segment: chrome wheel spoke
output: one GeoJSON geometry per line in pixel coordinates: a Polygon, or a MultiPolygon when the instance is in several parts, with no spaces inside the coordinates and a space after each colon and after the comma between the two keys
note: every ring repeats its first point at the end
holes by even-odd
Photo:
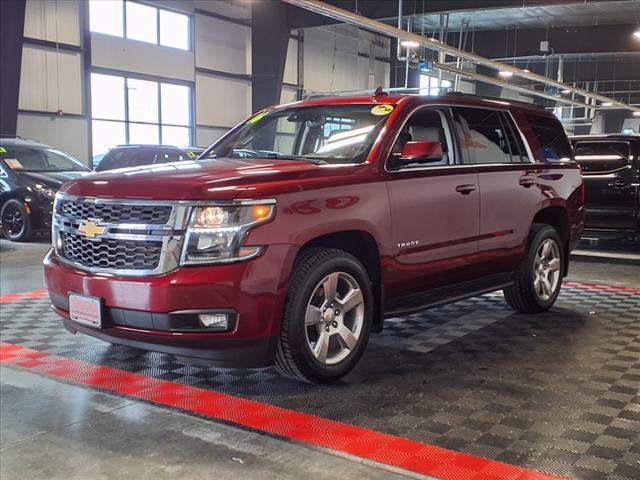
{"type": "Polygon", "coordinates": [[[309,305],[307,309],[305,320],[305,324],[308,326],[318,325],[321,321],[322,317],[322,313],[321,309],[313,305],[309,305]]]}
{"type": "Polygon", "coordinates": [[[553,258],[553,259],[549,261],[547,266],[550,271],[558,271],[560,268],[560,259],[558,258],[553,258]]]}
{"type": "Polygon", "coordinates": [[[349,350],[353,350],[357,343],[358,339],[349,328],[344,325],[342,325],[340,329],[336,332],[343,346],[349,350]]]}
{"type": "Polygon", "coordinates": [[[334,272],[326,277],[323,282],[323,288],[326,301],[330,303],[334,301],[336,295],[339,277],[339,272],[334,272]]]}
{"type": "Polygon", "coordinates": [[[543,243],[541,255],[544,260],[548,259],[551,253],[551,242],[552,241],[548,240],[543,243]]]}
{"type": "Polygon", "coordinates": [[[349,312],[363,303],[364,299],[362,293],[360,289],[352,289],[341,299],[336,299],[342,308],[342,313],[343,315],[349,312]]]}
{"type": "Polygon", "coordinates": [[[551,285],[548,279],[544,276],[542,276],[541,279],[542,291],[545,296],[549,296],[551,293],[551,285]]]}
{"type": "Polygon", "coordinates": [[[315,346],[313,350],[314,355],[320,362],[325,363],[327,359],[329,347],[329,343],[330,335],[324,332],[322,332],[319,336],[315,346]]]}

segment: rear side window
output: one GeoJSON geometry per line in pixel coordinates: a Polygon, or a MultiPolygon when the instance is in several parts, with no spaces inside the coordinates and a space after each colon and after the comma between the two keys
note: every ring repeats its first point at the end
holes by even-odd
{"type": "Polygon", "coordinates": [[[162,150],[158,151],[155,157],[155,164],[175,162],[183,159],[178,150],[162,150]]]}
{"type": "Polygon", "coordinates": [[[542,149],[544,157],[550,162],[555,162],[572,160],[573,156],[571,145],[561,124],[555,117],[531,114],[525,114],[526,117],[542,149]]]}
{"type": "Polygon", "coordinates": [[[454,107],[454,112],[456,119],[462,130],[462,141],[469,152],[469,163],[477,164],[512,163],[521,163],[526,156],[526,152],[522,152],[522,140],[518,141],[515,130],[504,115],[498,111],[489,109],[462,107],[454,107]]]}
{"type": "Polygon", "coordinates": [[[631,156],[631,148],[629,142],[621,141],[577,141],[574,148],[576,161],[580,164],[584,172],[606,172],[620,169],[626,167],[631,156]]]}

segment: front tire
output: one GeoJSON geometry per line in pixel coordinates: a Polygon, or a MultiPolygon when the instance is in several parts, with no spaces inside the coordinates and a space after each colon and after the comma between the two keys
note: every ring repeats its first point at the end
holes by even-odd
{"type": "Polygon", "coordinates": [[[26,208],[22,202],[16,199],[8,199],[5,203],[0,211],[0,222],[2,231],[6,238],[12,241],[21,242],[28,241],[31,237],[31,224],[29,214],[26,208]]]}
{"type": "Polygon", "coordinates": [[[280,337],[276,354],[276,367],[282,374],[300,381],[314,383],[328,383],[339,379],[352,370],[364,352],[370,332],[373,314],[373,296],[367,271],[355,257],[343,251],[334,249],[312,248],[302,252],[294,265],[288,292],[280,337]]]}
{"type": "Polygon", "coordinates": [[[548,225],[542,224],[534,224],[530,233],[527,244],[528,248],[522,261],[515,273],[515,281],[513,285],[504,289],[504,296],[510,307],[521,313],[540,313],[546,311],[553,306],[559,294],[566,260],[562,241],[556,229],[548,225]]]}

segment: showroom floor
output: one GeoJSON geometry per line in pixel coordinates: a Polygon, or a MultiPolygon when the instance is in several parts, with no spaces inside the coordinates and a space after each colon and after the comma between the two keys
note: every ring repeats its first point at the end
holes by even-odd
{"type": "Polygon", "coordinates": [[[46,249],[46,243],[19,245],[0,241],[1,282],[2,404],[1,470],[4,478],[204,478],[299,478],[304,474],[320,478],[388,478],[421,477],[420,473],[443,479],[525,479],[563,477],[582,479],[638,480],[640,472],[640,263],[625,251],[612,262],[594,254],[578,255],[555,308],[540,316],[517,315],[507,308],[499,294],[492,294],[414,315],[389,320],[384,333],[373,336],[362,362],[345,380],[330,386],[303,385],[283,378],[270,369],[248,371],[211,369],[184,364],[169,356],[110,345],[88,337],[69,335],[49,308],[43,291],[39,262],[46,249]]]}

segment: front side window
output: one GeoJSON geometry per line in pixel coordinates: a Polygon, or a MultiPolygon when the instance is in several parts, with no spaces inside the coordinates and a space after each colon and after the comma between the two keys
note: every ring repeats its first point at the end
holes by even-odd
{"type": "Polygon", "coordinates": [[[13,170],[31,172],[51,172],[74,171],[85,171],[89,169],[69,155],[59,150],[35,147],[3,147],[0,158],[2,158],[7,166],[13,170]]]}
{"type": "Polygon", "coordinates": [[[231,157],[252,157],[296,159],[335,164],[359,163],[365,161],[380,131],[393,107],[367,104],[352,104],[302,107],[262,112],[255,115],[227,137],[212,146],[202,158],[231,157]]]}
{"type": "Polygon", "coordinates": [[[479,164],[495,164],[521,162],[522,157],[518,143],[511,128],[506,122],[501,112],[489,109],[466,107],[453,107],[457,123],[461,126],[461,141],[469,152],[468,163],[479,164]]]}
{"type": "Polygon", "coordinates": [[[583,171],[587,173],[592,172],[605,172],[617,170],[626,167],[631,157],[630,142],[620,141],[577,141],[574,148],[576,161],[581,165],[583,171]]]}
{"type": "MultiPolygon", "coordinates": [[[[402,128],[391,150],[390,161],[391,164],[397,163],[396,160],[400,158],[407,142],[420,141],[440,142],[443,154],[441,159],[437,161],[430,160],[423,165],[431,166],[446,165],[450,163],[451,151],[450,141],[445,129],[446,121],[443,113],[437,110],[428,108],[422,108],[411,115],[402,128]]],[[[415,164],[404,163],[402,168],[422,165],[420,161],[416,160],[415,164]]]]}
{"type": "Polygon", "coordinates": [[[549,162],[553,162],[568,161],[573,159],[573,154],[571,146],[566,136],[564,129],[561,124],[555,117],[532,114],[527,114],[526,117],[540,145],[545,159],[549,162]]]}

